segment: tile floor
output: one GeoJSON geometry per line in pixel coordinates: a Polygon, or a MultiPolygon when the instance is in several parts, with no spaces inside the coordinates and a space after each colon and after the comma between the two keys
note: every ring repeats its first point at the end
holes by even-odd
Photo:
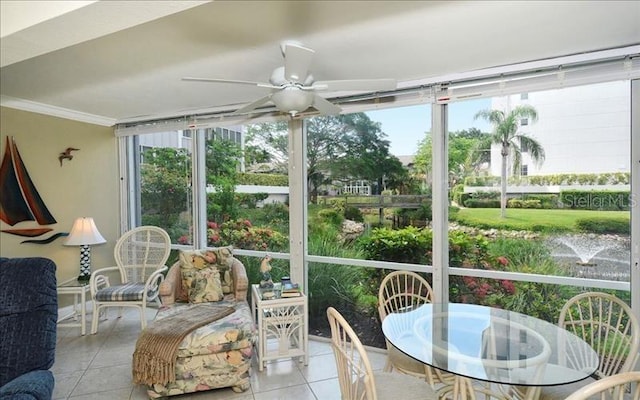
{"type": "MultiPolygon", "coordinates": [[[[139,313],[137,309],[125,309],[123,317],[118,319],[116,309],[108,309],[108,320],[99,322],[99,332],[95,335],[80,336],[80,327],[58,327],[58,335],[55,364],[52,368],[56,381],[53,399],[96,400],[110,400],[147,399],[146,392],[143,386],[133,384],[131,376],[131,361],[136,341],[140,331],[139,313]]],[[[309,365],[305,366],[296,360],[286,359],[269,362],[261,373],[255,364],[251,374],[251,389],[241,394],[235,393],[230,389],[222,389],[171,397],[176,400],[207,399],[269,400],[284,399],[309,400],[325,400],[340,399],[334,356],[327,340],[311,337],[309,344],[309,365]]],[[[386,358],[384,352],[378,349],[369,349],[368,354],[374,368],[379,370],[383,368],[386,358]]],[[[156,309],[148,309],[147,320],[151,321],[156,313],[156,309]]],[[[90,320],[86,330],[90,333],[90,320]]]]}

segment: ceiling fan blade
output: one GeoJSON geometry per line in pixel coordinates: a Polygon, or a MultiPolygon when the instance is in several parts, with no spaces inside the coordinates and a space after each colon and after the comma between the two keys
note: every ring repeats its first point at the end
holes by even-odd
{"type": "Polygon", "coordinates": [[[392,90],[397,88],[397,81],[394,79],[364,79],[360,80],[343,80],[321,81],[315,82],[312,87],[317,90],[340,91],[371,91],[392,90]]]}
{"type": "Polygon", "coordinates": [[[262,87],[267,84],[270,89],[272,85],[265,83],[237,80],[219,79],[207,78],[187,77],[183,77],[182,80],[185,81],[203,82],[216,83],[222,83],[239,84],[255,86],[262,87]]]}
{"type": "Polygon", "coordinates": [[[286,44],[284,53],[285,59],[285,79],[292,81],[304,81],[307,77],[310,65],[315,51],[295,44],[286,44]]]}
{"type": "Polygon", "coordinates": [[[340,113],[342,109],[338,106],[330,102],[324,98],[316,94],[314,98],[312,106],[322,113],[326,115],[335,115],[340,113]]]}
{"type": "Polygon", "coordinates": [[[271,99],[271,94],[269,94],[242,107],[235,111],[234,112],[233,114],[242,114],[247,113],[270,101],[271,99]]]}

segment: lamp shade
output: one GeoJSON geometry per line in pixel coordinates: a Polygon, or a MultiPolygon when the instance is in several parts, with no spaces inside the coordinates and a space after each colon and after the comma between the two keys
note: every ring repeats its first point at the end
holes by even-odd
{"type": "Polygon", "coordinates": [[[82,217],[77,219],[76,219],[65,243],[64,244],[68,246],[77,246],[98,244],[107,242],[99,232],[92,217],[82,217]]]}

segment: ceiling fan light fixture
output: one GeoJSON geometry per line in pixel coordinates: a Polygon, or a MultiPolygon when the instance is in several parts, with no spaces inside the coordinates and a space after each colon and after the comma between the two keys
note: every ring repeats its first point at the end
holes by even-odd
{"type": "Polygon", "coordinates": [[[210,78],[200,78],[186,77],[182,80],[254,86],[263,89],[269,89],[270,93],[236,110],[233,114],[247,114],[269,102],[273,102],[277,110],[295,116],[312,107],[323,115],[338,115],[342,108],[316,93],[320,91],[365,91],[372,92],[395,89],[397,85],[395,79],[375,79],[337,80],[316,82],[310,71],[310,67],[315,51],[295,42],[288,41],[281,44],[281,48],[284,58],[284,65],[273,70],[268,83],[248,81],[210,78]]]}
{"type": "Polygon", "coordinates": [[[271,101],[275,104],[277,109],[283,112],[289,113],[293,116],[308,109],[312,105],[314,97],[314,93],[294,87],[288,87],[274,93],[271,97],[271,101]]]}

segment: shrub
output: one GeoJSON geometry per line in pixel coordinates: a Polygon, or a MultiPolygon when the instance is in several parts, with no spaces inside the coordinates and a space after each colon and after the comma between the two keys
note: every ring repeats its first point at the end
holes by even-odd
{"type": "MultiPolygon", "coordinates": [[[[330,306],[339,307],[344,304],[358,304],[357,288],[366,281],[364,273],[365,268],[331,264],[325,264],[309,263],[308,277],[309,303],[309,311],[311,316],[316,316],[322,322],[326,321],[326,308],[330,306]]],[[[320,254],[331,257],[362,258],[362,254],[355,248],[343,246],[337,242],[337,232],[330,230],[323,230],[309,236],[309,254],[320,254]]]]}
{"type": "Polygon", "coordinates": [[[457,204],[459,205],[463,204],[462,201],[463,201],[462,197],[464,193],[464,185],[462,184],[457,184],[452,188],[450,192],[451,200],[457,204]]]}
{"type": "Polygon", "coordinates": [[[537,200],[540,204],[540,208],[547,209],[556,209],[560,207],[559,199],[558,195],[552,194],[526,194],[521,197],[525,200],[537,200]]]}
{"type": "Polygon", "coordinates": [[[280,203],[267,203],[262,208],[263,212],[272,220],[276,219],[281,220],[289,220],[289,208],[286,204],[280,203]]]}
{"type": "Polygon", "coordinates": [[[235,184],[231,179],[220,177],[215,186],[215,192],[207,194],[207,219],[220,223],[228,220],[232,220],[238,218],[238,204],[235,197],[235,184]]]}
{"type": "Polygon", "coordinates": [[[363,214],[360,209],[356,207],[349,206],[345,208],[344,213],[344,217],[347,219],[358,222],[364,222],[364,219],[363,214]]]}
{"type": "Polygon", "coordinates": [[[592,218],[585,218],[576,220],[576,227],[579,231],[591,233],[604,234],[630,234],[630,230],[631,228],[629,220],[594,217],[592,218]]]}
{"type": "MultiPolygon", "coordinates": [[[[451,267],[457,267],[490,270],[505,270],[509,260],[503,256],[496,256],[489,253],[489,240],[480,235],[471,235],[461,231],[449,231],[449,263],[451,267]]],[[[470,277],[450,276],[450,297],[452,301],[485,305],[503,307],[507,297],[514,294],[516,289],[512,281],[470,277]]]]}
{"type": "Polygon", "coordinates": [[[191,241],[190,236],[190,224],[189,219],[183,217],[183,213],[173,213],[171,214],[143,214],[141,217],[142,225],[150,225],[162,227],[169,234],[172,243],[189,244],[191,241]]]}
{"type": "Polygon", "coordinates": [[[537,209],[542,208],[541,204],[539,200],[532,200],[510,199],[507,203],[508,207],[511,208],[535,209],[537,209]]]}
{"type": "Polygon", "coordinates": [[[411,226],[398,230],[394,230],[387,228],[379,228],[373,229],[370,235],[362,237],[358,242],[358,246],[363,252],[366,258],[375,260],[422,264],[426,262],[427,258],[427,251],[431,248],[432,234],[430,230],[412,227],[411,226]]]}
{"type": "Polygon", "coordinates": [[[268,193],[235,193],[235,200],[237,204],[241,207],[250,208],[256,208],[257,202],[264,200],[268,197],[268,193]]]}
{"type": "MultiPolygon", "coordinates": [[[[630,178],[630,173],[612,173],[590,174],[566,174],[540,175],[516,177],[509,177],[509,184],[514,185],[533,185],[538,186],[561,185],[604,185],[608,184],[613,185],[624,185],[629,184],[630,178]]],[[[464,183],[467,186],[495,186],[500,184],[500,177],[486,176],[480,177],[466,177],[464,183]]]]}
{"type": "Polygon", "coordinates": [[[241,173],[237,175],[237,184],[252,185],[275,186],[288,186],[288,176],[286,175],[273,174],[251,173],[241,173]]]}
{"type": "Polygon", "coordinates": [[[333,208],[328,208],[320,210],[317,214],[317,217],[327,223],[337,226],[341,224],[344,219],[343,215],[337,209],[333,208]]]}
{"type": "Polygon", "coordinates": [[[509,199],[507,202],[507,207],[512,208],[523,208],[523,203],[524,201],[520,199],[509,199]]]}
{"type": "MultiPolygon", "coordinates": [[[[508,271],[534,274],[559,276],[566,275],[555,263],[548,248],[542,241],[505,238],[499,238],[489,242],[488,251],[492,257],[502,256],[509,260],[506,266],[508,271]]],[[[516,289],[513,295],[507,297],[504,302],[504,307],[510,310],[527,314],[554,323],[556,322],[561,308],[565,301],[575,293],[577,289],[551,284],[518,281],[514,283],[516,289]]]]}
{"type": "Polygon", "coordinates": [[[487,192],[483,191],[479,191],[474,193],[469,194],[468,198],[464,201],[463,206],[470,208],[500,208],[500,192],[496,191],[491,191],[487,192]]]}
{"type": "Polygon", "coordinates": [[[465,201],[464,206],[468,208],[500,208],[500,200],[478,199],[469,199],[465,201]]]}
{"type": "Polygon", "coordinates": [[[219,224],[212,222],[207,222],[207,244],[214,247],[228,245],[247,250],[278,251],[285,249],[288,243],[288,238],[280,232],[267,228],[254,227],[248,219],[240,219],[219,224]]]}

